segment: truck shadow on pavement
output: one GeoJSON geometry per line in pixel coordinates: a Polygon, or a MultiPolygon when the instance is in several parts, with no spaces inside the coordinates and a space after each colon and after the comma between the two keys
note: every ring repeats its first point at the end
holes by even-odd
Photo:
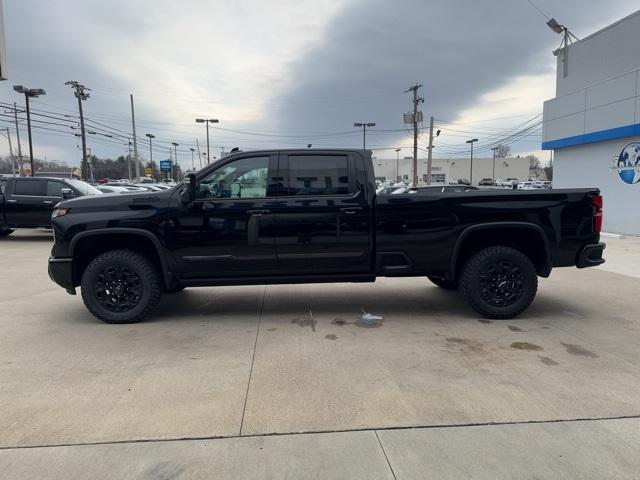
{"type": "MultiPolygon", "coordinates": [[[[421,318],[428,322],[442,323],[458,321],[479,321],[490,324],[494,321],[484,319],[467,305],[459,293],[425,285],[403,290],[400,296],[396,290],[382,287],[367,289],[359,288],[345,296],[344,288],[327,288],[323,283],[294,291],[280,287],[267,287],[266,292],[261,285],[258,292],[255,287],[213,287],[188,289],[176,294],[168,294],[163,297],[159,306],[144,322],[186,321],[235,321],[253,323],[261,316],[271,318],[290,318],[306,316],[311,312],[316,317],[333,317],[350,321],[358,318],[365,312],[383,316],[387,320],[407,318],[421,318]]],[[[537,297],[529,308],[513,321],[564,317],[570,312],[576,308],[560,298],[542,294],[537,297]]],[[[582,316],[577,312],[574,317],[582,316]]]]}

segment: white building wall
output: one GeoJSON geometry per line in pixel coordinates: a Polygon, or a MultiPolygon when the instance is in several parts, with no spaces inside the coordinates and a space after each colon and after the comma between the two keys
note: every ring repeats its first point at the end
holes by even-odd
{"type": "MultiPolygon", "coordinates": [[[[446,183],[455,182],[459,179],[470,179],[470,158],[454,158],[452,159],[433,159],[432,168],[432,175],[444,174],[446,183]]],[[[529,161],[525,158],[497,158],[495,162],[495,178],[517,178],[524,181],[529,179],[529,161]]],[[[473,182],[476,186],[482,178],[493,178],[493,163],[492,158],[473,158],[473,182]]],[[[388,180],[395,180],[396,170],[396,159],[380,159],[376,158],[373,160],[376,177],[383,177],[388,180]]],[[[400,159],[398,169],[400,176],[405,176],[410,181],[412,177],[412,160],[406,159],[400,159]]],[[[418,169],[419,185],[426,184],[424,180],[427,170],[427,159],[418,159],[418,169]]]]}
{"type": "Polygon", "coordinates": [[[640,66],[640,50],[638,46],[638,30],[640,26],[640,10],[581,40],[571,44],[568,50],[568,75],[564,78],[563,71],[563,60],[562,51],[558,56],[557,65],[556,96],[562,96],[568,94],[600,81],[629,71],[640,66]]]}
{"type": "Polygon", "coordinates": [[[625,146],[632,142],[640,142],[640,136],[633,137],[555,150],[553,188],[574,188],[597,187],[601,189],[604,199],[603,230],[609,232],[640,235],[640,183],[632,184],[625,183],[620,177],[617,170],[613,169],[614,163],[625,146]]]}

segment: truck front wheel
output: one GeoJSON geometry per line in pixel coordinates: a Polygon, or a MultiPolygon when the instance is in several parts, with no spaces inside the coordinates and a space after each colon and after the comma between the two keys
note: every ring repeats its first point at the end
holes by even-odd
{"type": "Polygon", "coordinates": [[[108,323],[131,323],[141,321],[158,304],[162,291],[162,283],[156,267],[148,258],[136,252],[129,250],[114,250],[102,254],[95,258],[84,271],[81,281],[81,293],[85,305],[92,314],[101,320],[108,323]]]}
{"type": "Polygon", "coordinates": [[[530,259],[519,250],[502,246],[492,246],[481,250],[470,257],[465,265],[461,275],[460,290],[466,300],[472,308],[486,318],[499,319],[513,318],[523,312],[533,300],[537,291],[537,276],[535,268],[530,259]]]}

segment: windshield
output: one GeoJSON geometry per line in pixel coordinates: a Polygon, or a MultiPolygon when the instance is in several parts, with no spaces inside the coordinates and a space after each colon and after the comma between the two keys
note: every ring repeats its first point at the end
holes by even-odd
{"type": "Polygon", "coordinates": [[[100,194],[104,193],[84,181],[73,179],[67,179],[66,181],[82,194],[85,195],[92,195],[100,194]]]}

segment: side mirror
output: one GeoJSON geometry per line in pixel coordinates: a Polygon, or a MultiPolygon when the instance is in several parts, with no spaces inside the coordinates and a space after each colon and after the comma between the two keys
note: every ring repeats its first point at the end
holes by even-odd
{"type": "Polygon", "coordinates": [[[197,178],[195,173],[189,173],[185,175],[184,182],[185,186],[180,195],[181,202],[186,204],[191,202],[196,199],[196,194],[198,185],[197,178]]]}
{"type": "Polygon", "coordinates": [[[61,192],[63,199],[68,199],[74,197],[74,194],[72,189],[68,188],[63,188],[62,187],[61,192]]]}

